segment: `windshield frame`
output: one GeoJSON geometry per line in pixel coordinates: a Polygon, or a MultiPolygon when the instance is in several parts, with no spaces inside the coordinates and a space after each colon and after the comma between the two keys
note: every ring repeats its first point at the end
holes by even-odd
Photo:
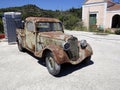
{"type": "MultiPolygon", "coordinates": [[[[36,22],[36,30],[39,32],[49,32],[56,31],[60,31],[65,32],[63,30],[63,26],[61,22],[40,22],[36,22]],[[49,30],[40,30],[40,28],[38,26],[39,23],[42,23],[44,24],[47,23],[45,24],[49,23],[50,27],[49,25],[49,30]],[[53,24],[54,24],[57,23],[59,24],[59,28],[61,28],[61,30],[57,30],[53,29],[53,24]],[[52,27],[51,25],[52,23],[52,27]]],[[[58,27],[57,26],[57,28],[58,28],[58,27]]]]}

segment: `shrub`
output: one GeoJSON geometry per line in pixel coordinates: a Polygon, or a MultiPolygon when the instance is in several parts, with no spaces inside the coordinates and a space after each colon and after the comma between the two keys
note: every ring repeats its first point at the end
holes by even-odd
{"type": "Polygon", "coordinates": [[[4,33],[2,21],[2,19],[0,19],[0,33],[4,33]]]}
{"type": "Polygon", "coordinates": [[[110,30],[112,29],[107,29],[106,28],[105,33],[109,34],[113,34],[115,33],[110,30]]]}
{"type": "Polygon", "coordinates": [[[115,34],[120,35],[120,28],[116,30],[115,33],[115,34]]]}
{"type": "Polygon", "coordinates": [[[76,27],[74,29],[78,31],[87,31],[87,29],[84,25],[82,21],[80,20],[81,21],[77,22],[76,27]]]}

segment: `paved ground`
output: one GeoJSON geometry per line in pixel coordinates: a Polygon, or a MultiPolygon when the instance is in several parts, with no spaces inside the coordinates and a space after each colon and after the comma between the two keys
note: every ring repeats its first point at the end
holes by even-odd
{"type": "Polygon", "coordinates": [[[49,74],[43,62],[39,62],[38,59],[37,59],[28,53],[22,53],[18,51],[17,45],[8,45],[7,42],[0,42],[0,90],[120,90],[120,40],[120,36],[114,35],[96,35],[92,33],[84,32],[69,31],[65,31],[65,33],[72,34],[79,38],[80,39],[86,39],[91,45],[95,54],[92,56],[92,60],[87,64],[80,64],[75,66],[69,65],[66,64],[62,66],[62,70],[59,76],[58,77],[54,77],[49,74]]]}

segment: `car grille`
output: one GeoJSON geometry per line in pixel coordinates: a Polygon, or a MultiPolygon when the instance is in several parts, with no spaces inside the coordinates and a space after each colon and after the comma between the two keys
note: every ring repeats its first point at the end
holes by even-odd
{"type": "Polygon", "coordinates": [[[70,59],[74,61],[78,59],[79,57],[79,53],[78,40],[76,37],[72,37],[68,39],[69,45],[70,43],[70,48],[67,52],[68,55],[70,59]]]}

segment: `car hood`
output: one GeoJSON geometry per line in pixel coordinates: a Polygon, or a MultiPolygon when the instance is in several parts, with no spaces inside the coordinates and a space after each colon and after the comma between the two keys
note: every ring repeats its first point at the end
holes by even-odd
{"type": "Polygon", "coordinates": [[[40,33],[40,36],[43,37],[47,37],[53,39],[57,39],[67,41],[68,38],[72,37],[72,35],[67,35],[62,32],[57,31],[55,32],[46,32],[40,33]]]}

